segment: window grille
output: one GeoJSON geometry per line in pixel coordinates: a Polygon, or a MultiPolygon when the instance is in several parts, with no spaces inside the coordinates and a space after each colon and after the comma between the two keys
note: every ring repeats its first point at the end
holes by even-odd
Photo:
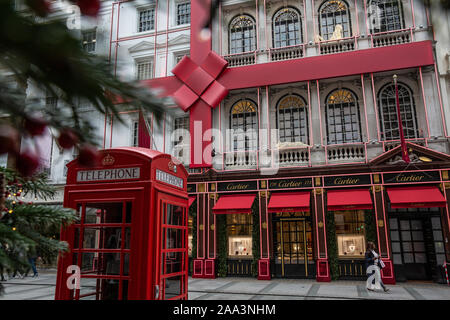
{"type": "Polygon", "coordinates": [[[86,52],[90,53],[91,52],[95,52],[96,46],[96,30],[92,30],[90,31],[86,31],[82,32],[83,43],[83,48],[86,52]]]}
{"type": "Polygon", "coordinates": [[[399,30],[403,29],[405,24],[404,21],[403,10],[402,6],[401,1],[397,0],[369,0],[367,10],[368,19],[370,24],[370,32],[374,33],[390,31],[399,30]]]}
{"type": "Polygon", "coordinates": [[[342,28],[342,38],[349,37],[352,35],[350,19],[350,12],[345,2],[338,0],[330,0],[321,5],[319,12],[319,27],[320,35],[326,40],[330,40],[332,37],[334,32],[339,30],[336,28],[339,24],[342,28]]]}
{"type": "Polygon", "coordinates": [[[350,91],[346,89],[337,89],[328,95],[326,102],[326,106],[325,110],[326,116],[326,123],[328,144],[339,144],[357,142],[361,142],[361,132],[359,107],[355,95],[350,91]]]}
{"type": "Polygon", "coordinates": [[[258,124],[257,105],[252,101],[247,99],[243,99],[234,104],[231,110],[231,129],[233,129],[233,147],[235,151],[257,150],[257,136],[258,124]]]}
{"type": "Polygon", "coordinates": [[[190,17],[191,7],[190,2],[185,2],[187,3],[181,3],[177,5],[177,25],[189,24],[190,22],[190,17]]]}
{"type": "Polygon", "coordinates": [[[308,144],[308,127],[307,106],[304,99],[297,95],[288,95],[281,98],[277,105],[277,124],[279,132],[279,136],[280,142],[300,142],[308,144]]]}
{"type": "MultiPolygon", "coordinates": [[[[378,98],[378,105],[380,114],[381,128],[381,136],[383,140],[396,140],[400,138],[397,113],[395,88],[395,84],[388,84],[379,91],[378,98]]],[[[402,122],[404,135],[406,139],[413,139],[418,138],[419,134],[418,133],[417,120],[413,95],[410,89],[405,84],[398,83],[399,99],[400,111],[402,122]]]]}
{"type": "Polygon", "coordinates": [[[146,61],[137,62],[137,78],[138,80],[142,80],[151,79],[153,76],[153,68],[152,70],[153,65],[151,61],[148,60],[146,61]]]}
{"type": "Polygon", "coordinates": [[[283,8],[278,11],[274,16],[273,21],[273,44],[274,48],[297,45],[303,42],[302,35],[301,23],[301,18],[299,13],[295,9],[291,8],[283,8]]]}
{"type": "Polygon", "coordinates": [[[153,8],[147,8],[149,9],[140,10],[139,13],[139,32],[143,32],[152,30],[154,29],[155,21],[155,9],[153,8]]]}
{"type": "Polygon", "coordinates": [[[229,33],[230,45],[229,50],[230,54],[240,53],[254,51],[256,47],[256,39],[255,22],[253,18],[247,15],[241,15],[236,17],[231,21],[229,29],[229,33]]]}

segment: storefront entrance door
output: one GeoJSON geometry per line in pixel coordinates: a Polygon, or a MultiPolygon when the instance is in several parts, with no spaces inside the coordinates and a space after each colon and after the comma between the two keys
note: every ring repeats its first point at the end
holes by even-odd
{"type": "Polygon", "coordinates": [[[431,216],[432,212],[425,208],[420,210],[416,209],[414,213],[408,211],[395,214],[389,219],[393,259],[397,281],[414,280],[431,280],[435,271],[437,263],[443,260],[439,252],[443,246],[442,237],[442,233],[439,216],[431,216]]]}
{"type": "Polygon", "coordinates": [[[313,267],[308,265],[308,251],[313,251],[308,249],[309,241],[307,240],[311,239],[311,232],[308,227],[309,222],[304,219],[294,218],[282,218],[274,221],[274,244],[275,272],[276,276],[281,277],[303,278],[307,277],[313,273],[313,267]]]}

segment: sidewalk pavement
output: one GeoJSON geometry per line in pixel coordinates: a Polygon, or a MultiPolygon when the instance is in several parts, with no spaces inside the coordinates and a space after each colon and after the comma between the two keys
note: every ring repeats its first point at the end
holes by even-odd
{"type": "MultiPolygon", "coordinates": [[[[369,299],[394,300],[450,300],[450,286],[428,282],[409,282],[386,286],[391,290],[387,293],[381,292],[372,292],[365,290],[365,281],[335,281],[327,283],[320,283],[313,280],[297,279],[293,280],[283,279],[259,280],[248,278],[189,279],[189,300],[328,300],[332,299],[353,300],[369,299]]],[[[56,270],[41,270],[38,278],[11,279],[2,283],[5,288],[5,293],[0,300],[53,300],[56,280],[56,270]]]]}

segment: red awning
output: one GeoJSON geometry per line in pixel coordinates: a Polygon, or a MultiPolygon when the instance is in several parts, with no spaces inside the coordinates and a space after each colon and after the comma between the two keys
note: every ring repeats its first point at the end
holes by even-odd
{"type": "Polygon", "coordinates": [[[444,197],[440,191],[437,186],[419,186],[417,187],[409,187],[391,188],[387,188],[387,192],[391,203],[391,208],[406,208],[429,207],[446,207],[446,201],[444,197]]]}
{"type": "Polygon", "coordinates": [[[331,190],[327,192],[327,211],[348,210],[354,210],[373,209],[373,205],[372,200],[369,189],[341,189],[337,190],[331,190]]]}
{"type": "Polygon", "coordinates": [[[310,192],[309,191],[305,192],[297,192],[277,193],[273,193],[270,199],[268,206],[268,211],[272,213],[277,212],[290,212],[305,211],[309,211],[310,207],[310,192]]]}
{"type": "Polygon", "coordinates": [[[251,213],[251,208],[253,203],[256,196],[255,194],[230,194],[226,195],[222,195],[217,202],[213,208],[213,213],[218,214],[232,214],[251,213]]]}
{"type": "Polygon", "coordinates": [[[196,196],[189,196],[188,204],[188,208],[191,206],[196,199],[196,196]]]}

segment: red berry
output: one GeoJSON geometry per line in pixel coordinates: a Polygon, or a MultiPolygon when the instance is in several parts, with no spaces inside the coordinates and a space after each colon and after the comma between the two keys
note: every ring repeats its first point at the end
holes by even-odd
{"type": "Polygon", "coordinates": [[[97,149],[93,146],[89,144],[85,144],[80,148],[78,158],[78,162],[81,166],[92,167],[98,165],[100,162],[100,155],[97,149]]]}
{"type": "Polygon", "coordinates": [[[16,192],[16,196],[20,196],[21,194],[19,191],[17,194],[16,192]]]}
{"type": "Polygon", "coordinates": [[[50,2],[49,2],[46,0],[28,0],[27,3],[30,8],[33,9],[38,16],[45,17],[50,11],[50,2]]]}
{"type": "Polygon", "coordinates": [[[19,149],[18,148],[19,135],[17,130],[12,127],[8,125],[1,125],[0,128],[0,154],[11,152],[14,153],[18,153],[19,149]]]}
{"type": "Polygon", "coordinates": [[[76,2],[79,7],[82,14],[85,15],[95,17],[97,16],[100,9],[100,0],[77,0],[76,2]]]}
{"type": "Polygon", "coordinates": [[[29,134],[33,136],[41,135],[44,133],[46,126],[47,128],[47,124],[42,118],[32,117],[27,117],[25,120],[25,125],[24,123],[25,128],[29,133],[29,134]]]}
{"type": "Polygon", "coordinates": [[[72,130],[68,129],[63,129],[60,133],[60,134],[57,140],[58,144],[64,149],[69,149],[73,147],[78,141],[79,140],[77,136],[72,130]]]}
{"type": "Polygon", "coordinates": [[[26,177],[30,176],[35,172],[39,165],[39,161],[37,156],[29,151],[26,151],[22,153],[17,157],[16,166],[16,167],[18,171],[21,175],[26,177]]]}

